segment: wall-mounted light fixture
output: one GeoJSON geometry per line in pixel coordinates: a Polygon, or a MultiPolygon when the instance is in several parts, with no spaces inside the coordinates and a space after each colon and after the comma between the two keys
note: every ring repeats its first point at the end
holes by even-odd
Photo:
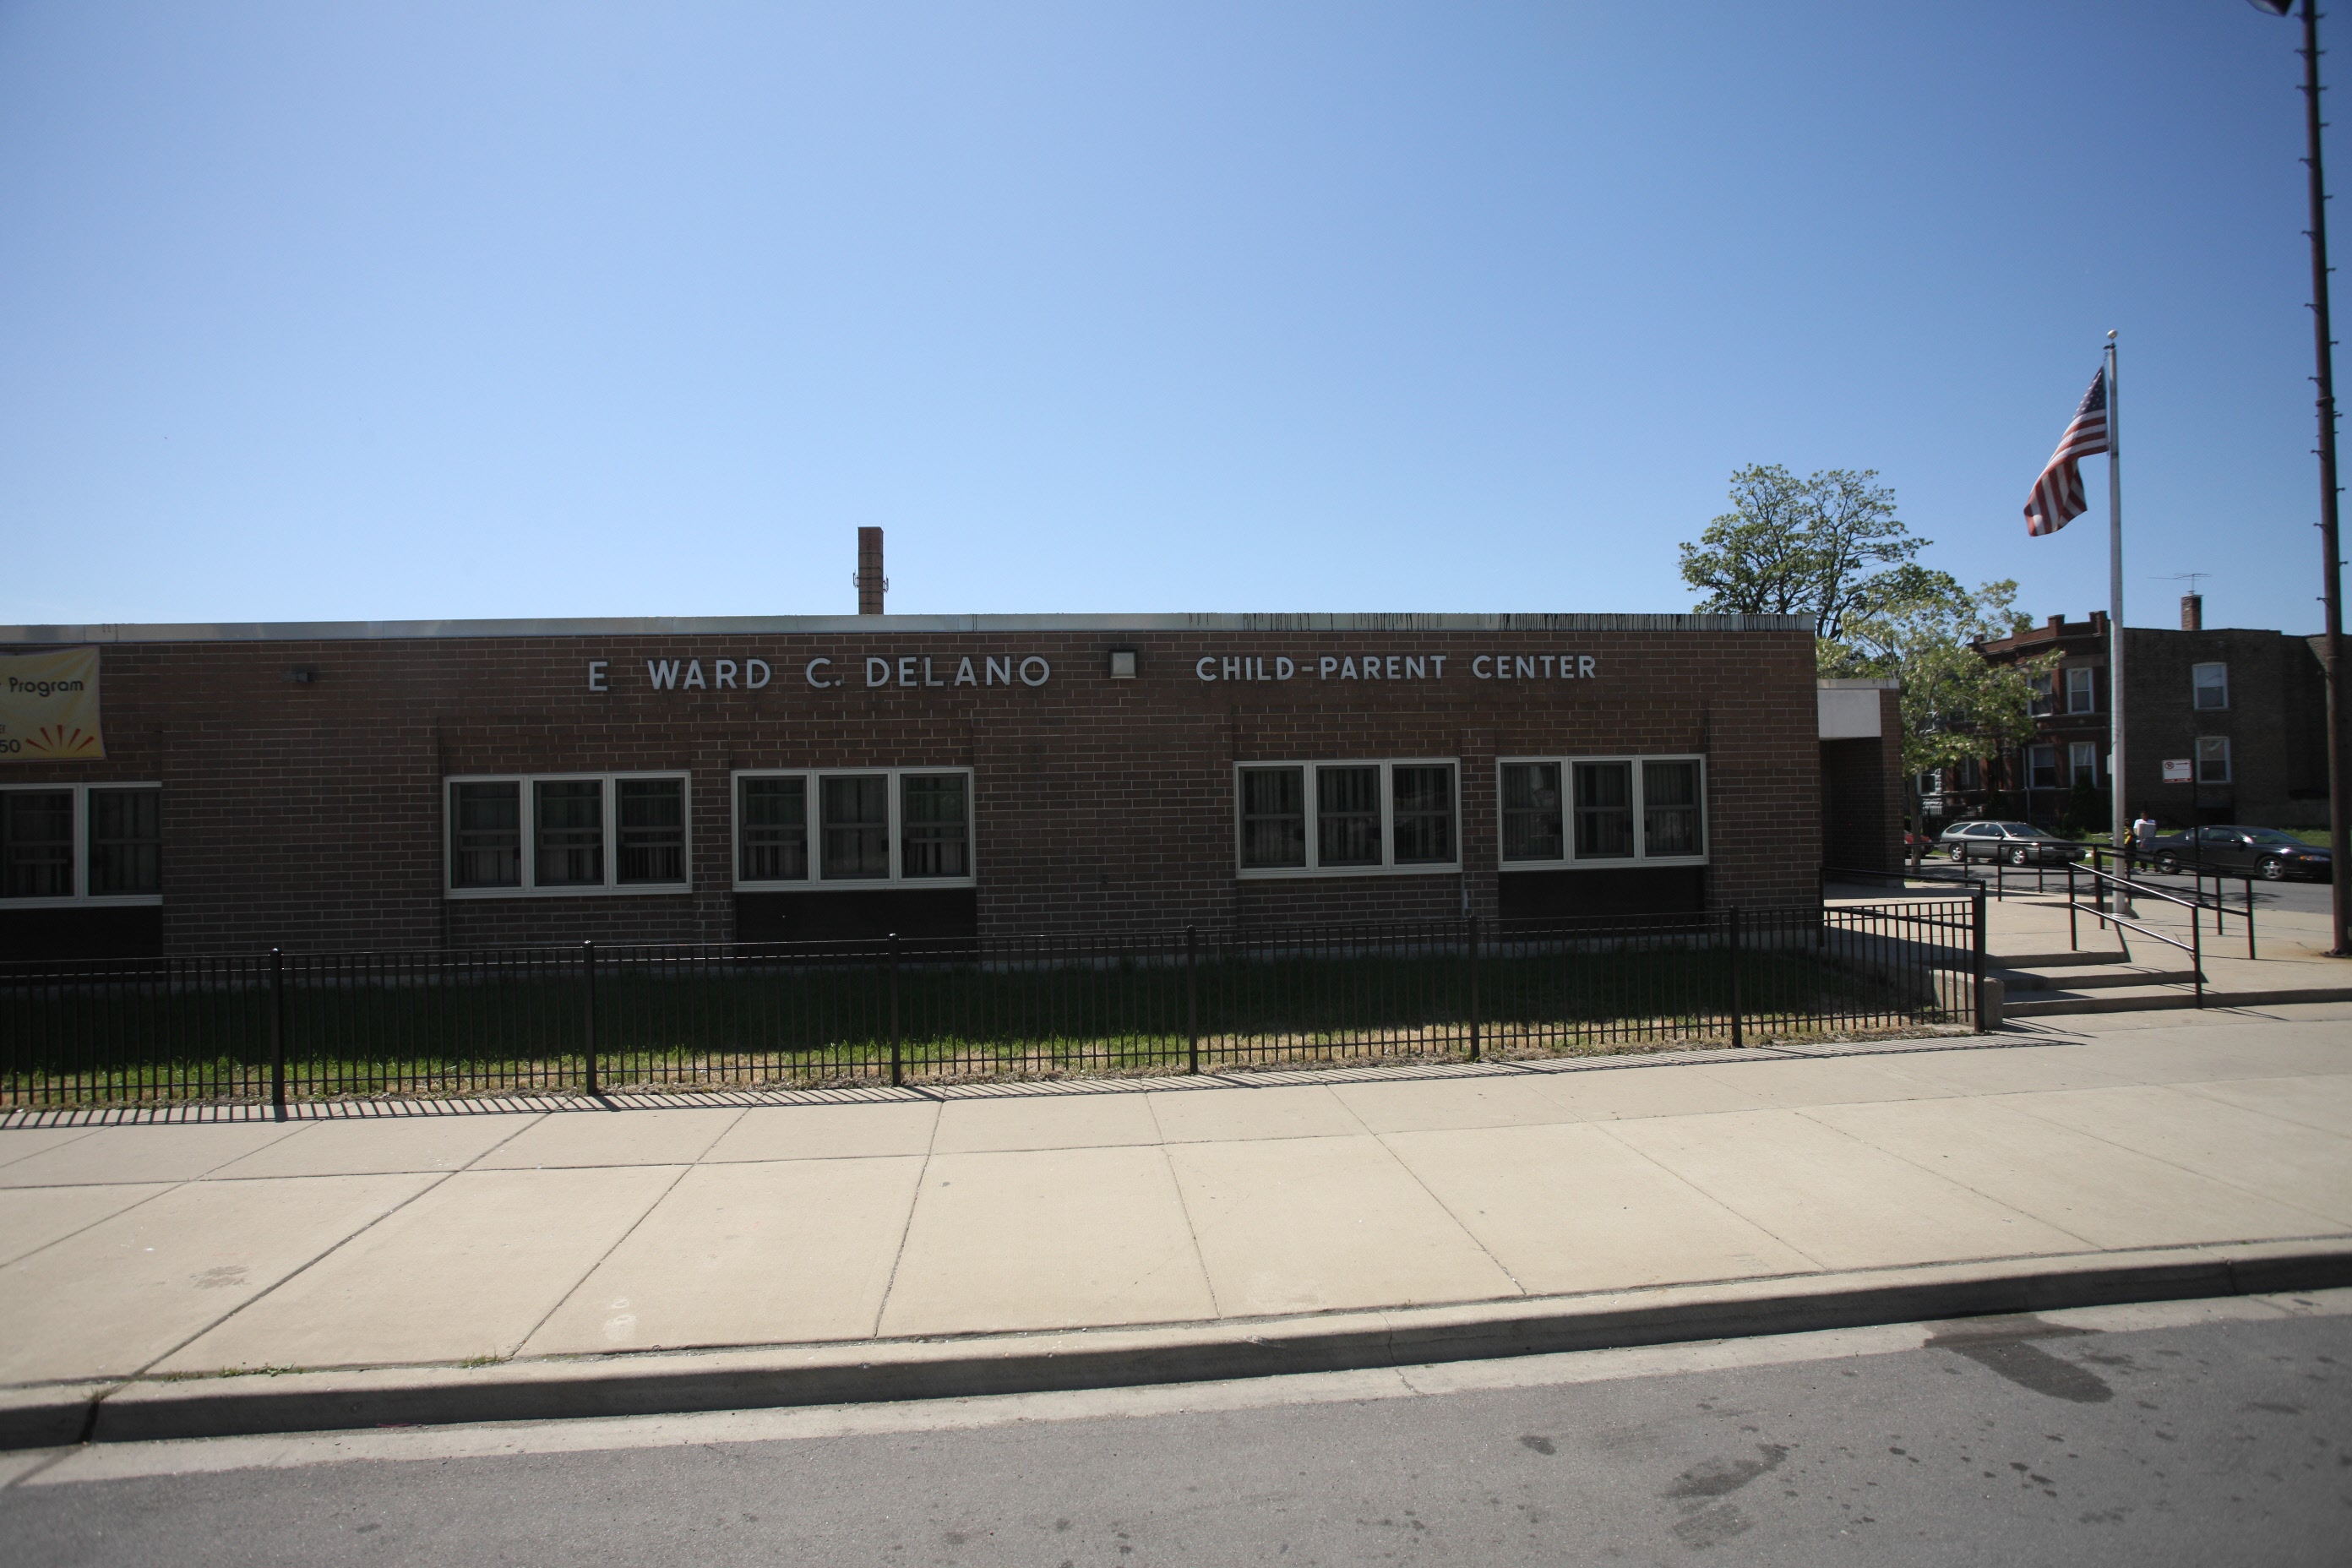
{"type": "Polygon", "coordinates": [[[1116,679],[1132,679],[1138,676],[1138,656],[1136,650],[1129,648],[1110,649],[1109,659],[1109,677],[1116,679]]]}
{"type": "Polygon", "coordinates": [[[299,665],[288,668],[283,674],[282,680],[289,683],[311,683],[317,679],[316,666],[299,665]]]}

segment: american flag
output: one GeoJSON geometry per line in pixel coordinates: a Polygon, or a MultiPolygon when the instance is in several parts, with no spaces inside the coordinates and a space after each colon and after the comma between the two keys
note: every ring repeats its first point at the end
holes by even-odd
{"type": "Polygon", "coordinates": [[[2024,509],[2031,537],[2053,533],[2087,509],[2077,460],[2084,457],[2105,453],[2110,449],[2105,369],[2095,377],[2051,458],[2037,479],[2024,509]]]}

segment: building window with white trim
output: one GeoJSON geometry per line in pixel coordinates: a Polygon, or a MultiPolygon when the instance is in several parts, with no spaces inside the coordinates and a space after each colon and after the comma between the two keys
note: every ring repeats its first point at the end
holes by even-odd
{"type": "Polygon", "coordinates": [[[2049,716],[2054,712],[2054,673],[2048,669],[2032,673],[2029,677],[2029,685],[2031,689],[2030,712],[2034,717],[2049,716]]]}
{"type": "Polygon", "coordinates": [[[1645,854],[1651,857],[1689,857],[1701,853],[1700,830],[1699,766],[1696,760],[1650,760],[1642,763],[1645,854]]]}
{"type": "Polygon", "coordinates": [[[688,891],[691,884],[688,782],[685,773],[464,777],[446,780],[446,892],[454,898],[688,891]]]}
{"type": "Polygon", "coordinates": [[[888,780],[887,773],[827,777],[821,781],[823,877],[832,880],[887,879],[889,874],[888,780]]]}
{"type": "Polygon", "coordinates": [[[2199,710],[2225,710],[2229,706],[2227,666],[2225,662],[2198,663],[2192,667],[2193,708],[2199,710]]]}
{"type": "Polygon", "coordinates": [[[1560,780],[1562,764],[1557,762],[1504,763],[1501,775],[1503,847],[1504,860],[1555,861],[1564,858],[1560,780]]]}
{"type": "Polygon", "coordinates": [[[2199,737],[2196,741],[2196,782],[2200,784],[2225,784],[2231,782],[2230,740],[2225,737],[2199,737]]]}
{"type": "Polygon", "coordinates": [[[800,775],[740,777],[738,782],[737,840],[739,855],[737,875],[740,882],[802,881],[808,878],[807,780],[800,775]]]}
{"type": "Polygon", "coordinates": [[[2059,788],[2057,753],[2055,746],[2051,744],[2035,744],[2027,749],[2027,788],[2059,788]]]}
{"type": "Polygon", "coordinates": [[[684,789],[682,779],[621,779],[616,783],[617,884],[677,884],[686,881],[684,789]]]}
{"type": "Polygon", "coordinates": [[[884,769],[838,772],[744,770],[734,774],[735,885],[746,890],[818,886],[884,887],[914,881],[931,886],[971,886],[974,881],[971,773],[969,769],[884,769]]]}
{"type": "Polygon", "coordinates": [[[2087,784],[2095,786],[2097,783],[2098,748],[2095,742],[2069,742],[2070,781],[2073,785],[2087,784]]]}
{"type": "Polygon", "coordinates": [[[1307,866],[1304,769],[1299,767],[1244,768],[1240,773],[1242,837],[1241,861],[1244,869],[1302,868],[1307,866]]]}
{"type": "Polygon", "coordinates": [[[967,779],[961,773],[907,774],[901,777],[902,876],[911,879],[962,879],[971,875],[967,779]]]}
{"type": "Polygon", "coordinates": [[[1236,824],[1239,871],[1243,876],[1329,875],[1459,869],[1457,764],[1448,761],[1252,763],[1236,767],[1236,824]]]}
{"type": "Polygon", "coordinates": [[[521,784],[518,779],[453,784],[451,787],[452,845],[450,879],[452,889],[520,888],[521,884],[521,784]]]}
{"type": "Polygon", "coordinates": [[[82,903],[151,904],[161,902],[161,789],[156,784],[68,784],[0,787],[0,906],[45,907],[82,903]]]}
{"type": "Polygon", "coordinates": [[[1447,865],[1457,859],[1454,835],[1454,769],[1451,764],[1410,766],[1402,764],[1392,767],[1394,861],[1400,865],[1447,865]]]}
{"type": "Polygon", "coordinates": [[[2085,714],[2095,712],[2096,705],[2095,668],[2092,667],[2078,667],[2066,669],[2066,711],[2070,714],[2085,714]]]}
{"type": "Polygon", "coordinates": [[[1704,758],[1695,756],[1614,758],[1504,759],[1498,763],[1503,824],[1502,859],[1505,868],[1528,868],[1580,863],[1637,862],[1699,864],[1706,858],[1704,758]]]}

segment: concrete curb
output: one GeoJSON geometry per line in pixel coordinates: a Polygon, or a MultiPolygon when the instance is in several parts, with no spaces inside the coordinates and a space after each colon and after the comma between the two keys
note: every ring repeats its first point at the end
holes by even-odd
{"type": "Polygon", "coordinates": [[[2352,1285],[2352,1236],[2311,1240],[1974,1262],[1516,1300],[1129,1329],[972,1336],[950,1340],[845,1342],[506,1363],[477,1367],[423,1366],[61,1384],[0,1393],[0,1448],[422,1425],[557,1419],[943,1398],[1216,1380],[1502,1357],[2154,1300],[2310,1290],[2352,1285]]]}
{"type": "MultiPolygon", "coordinates": [[[[2192,993],[2182,991],[2157,996],[2069,996],[2063,1000],[2038,1001],[2030,991],[2007,1003],[2006,1016],[2014,1017],[2192,1009],[2198,1005],[2192,993]]],[[[2352,1001],[2352,987],[2334,987],[2225,992],[2208,985],[2202,1006],[2209,1011],[2221,1008],[2352,1001]]]]}

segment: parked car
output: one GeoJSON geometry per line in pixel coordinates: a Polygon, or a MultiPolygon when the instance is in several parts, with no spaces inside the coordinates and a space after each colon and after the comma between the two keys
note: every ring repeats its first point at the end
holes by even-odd
{"type": "Polygon", "coordinates": [[[2332,856],[2327,848],[2310,845],[2276,829],[2231,825],[2209,825],[2184,832],[2153,838],[2149,847],[2159,871],[2174,872],[2195,865],[2206,869],[2253,873],[2272,881],[2302,877],[2324,881],[2332,876],[2332,856]]]}
{"type": "Polygon", "coordinates": [[[2039,864],[2062,864],[2084,858],[2083,847],[2027,823],[2012,821],[1977,821],[1956,823],[1945,829],[1937,844],[1956,862],[1999,859],[2019,867],[2039,864]]]}

